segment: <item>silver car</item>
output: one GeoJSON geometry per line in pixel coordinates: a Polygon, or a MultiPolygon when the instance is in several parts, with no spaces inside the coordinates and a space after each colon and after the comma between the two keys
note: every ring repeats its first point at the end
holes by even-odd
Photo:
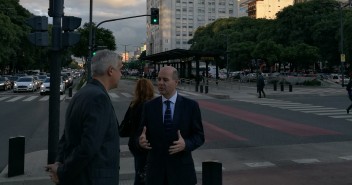
{"type": "MultiPolygon", "coordinates": [[[[50,92],[50,77],[47,77],[43,83],[42,84],[40,88],[40,94],[43,95],[44,95],[50,92]]],[[[63,79],[61,76],[60,81],[60,94],[62,95],[64,94],[66,89],[65,86],[65,82],[64,84],[63,79]]]]}
{"type": "Polygon", "coordinates": [[[14,83],[13,92],[16,92],[14,93],[21,91],[33,91],[33,92],[37,90],[37,88],[33,77],[31,76],[23,76],[25,77],[21,77],[15,82],[14,83]]]}

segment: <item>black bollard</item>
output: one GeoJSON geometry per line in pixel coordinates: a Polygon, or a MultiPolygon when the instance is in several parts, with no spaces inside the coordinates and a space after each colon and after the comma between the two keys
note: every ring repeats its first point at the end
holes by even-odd
{"type": "Polygon", "coordinates": [[[281,84],[281,91],[284,91],[284,84],[281,84]]]}
{"type": "Polygon", "coordinates": [[[11,177],[24,174],[24,170],[25,150],[25,137],[23,136],[19,136],[17,137],[13,137],[9,138],[9,147],[8,166],[8,177],[11,177]]]}
{"type": "Polygon", "coordinates": [[[292,84],[289,84],[289,92],[292,92],[292,84]]]}
{"type": "Polygon", "coordinates": [[[208,85],[205,85],[205,94],[209,93],[208,92],[208,85]]]}
{"type": "Polygon", "coordinates": [[[211,161],[207,161],[202,163],[202,185],[222,185],[222,164],[218,162],[211,161]]]}
{"type": "Polygon", "coordinates": [[[203,85],[200,85],[200,93],[203,93],[203,85]]]}
{"type": "Polygon", "coordinates": [[[72,97],[72,87],[70,87],[69,90],[69,97],[72,97]]]}
{"type": "Polygon", "coordinates": [[[273,85],[274,91],[277,91],[277,83],[274,83],[273,85]]]}

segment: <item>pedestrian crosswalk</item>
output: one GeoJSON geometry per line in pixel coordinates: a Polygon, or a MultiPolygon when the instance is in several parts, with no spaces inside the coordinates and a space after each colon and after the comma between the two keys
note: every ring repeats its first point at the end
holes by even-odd
{"type": "MultiPolygon", "coordinates": [[[[35,101],[42,102],[49,101],[49,96],[42,96],[38,94],[25,94],[21,95],[15,94],[7,94],[5,95],[0,95],[0,102],[12,103],[15,102],[30,102],[35,101]]],[[[112,101],[125,100],[129,100],[133,97],[133,93],[123,92],[110,92],[108,93],[112,101]]],[[[188,97],[192,96],[192,98],[198,98],[203,96],[198,95],[200,94],[189,92],[179,92],[180,95],[188,97]]],[[[71,98],[67,95],[60,95],[60,101],[71,98]]],[[[160,96],[160,94],[155,92],[155,96],[160,96]]]]}
{"type": "Polygon", "coordinates": [[[250,98],[246,99],[236,99],[235,101],[250,103],[277,108],[282,109],[299,112],[321,116],[326,116],[332,118],[341,119],[345,119],[348,121],[352,121],[352,114],[347,114],[345,109],[341,109],[332,107],[328,107],[315,105],[304,103],[298,103],[289,101],[273,99],[268,98],[262,99],[257,99],[250,98]]]}

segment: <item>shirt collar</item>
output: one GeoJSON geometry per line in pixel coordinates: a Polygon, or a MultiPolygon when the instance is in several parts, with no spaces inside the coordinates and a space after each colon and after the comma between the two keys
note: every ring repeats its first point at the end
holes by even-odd
{"type": "Polygon", "coordinates": [[[163,95],[162,98],[162,102],[165,102],[167,100],[171,101],[174,105],[176,103],[177,95],[178,94],[176,90],[176,92],[170,99],[166,99],[163,95]]]}

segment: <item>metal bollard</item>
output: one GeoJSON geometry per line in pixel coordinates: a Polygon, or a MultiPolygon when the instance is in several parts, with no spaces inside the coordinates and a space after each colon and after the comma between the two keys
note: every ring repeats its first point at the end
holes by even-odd
{"type": "Polygon", "coordinates": [[[203,85],[200,85],[200,93],[203,93],[203,85]]]}
{"type": "Polygon", "coordinates": [[[274,91],[277,91],[277,83],[274,83],[273,85],[274,91]]]}
{"type": "Polygon", "coordinates": [[[289,84],[289,92],[292,92],[292,84],[289,84]]]}
{"type": "Polygon", "coordinates": [[[209,93],[208,92],[208,85],[205,85],[205,94],[209,93]]]}
{"type": "Polygon", "coordinates": [[[72,87],[69,87],[69,97],[72,97],[72,87]]]}
{"type": "Polygon", "coordinates": [[[284,91],[284,84],[281,84],[281,91],[284,91]]]}
{"type": "Polygon", "coordinates": [[[19,136],[17,137],[13,137],[9,138],[9,147],[8,166],[8,177],[11,177],[24,174],[24,170],[25,150],[25,137],[23,136],[19,136]]]}
{"type": "Polygon", "coordinates": [[[202,163],[202,185],[222,185],[222,164],[218,162],[211,161],[207,161],[202,163]]]}

